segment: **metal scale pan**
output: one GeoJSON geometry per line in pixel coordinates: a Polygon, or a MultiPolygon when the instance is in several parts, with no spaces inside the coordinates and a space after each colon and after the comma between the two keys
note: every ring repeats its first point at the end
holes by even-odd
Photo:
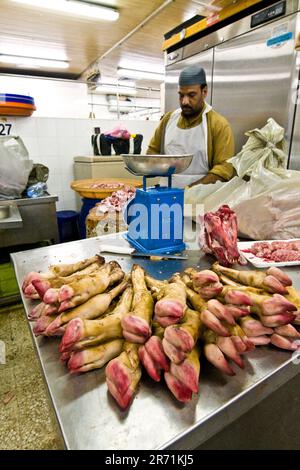
{"type": "Polygon", "coordinates": [[[126,154],[121,154],[122,157],[128,171],[137,176],[149,176],[147,177],[168,176],[171,174],[177,174],[181,173],[187,169],[191,163],[193,156],[192,154],[180,155],[148,155],[126,154]]]}

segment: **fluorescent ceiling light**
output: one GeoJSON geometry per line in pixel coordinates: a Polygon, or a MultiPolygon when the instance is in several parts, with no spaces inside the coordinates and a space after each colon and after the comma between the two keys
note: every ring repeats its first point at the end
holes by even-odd
{"type": "Polygon", "coordinates": [[[131,80],[121,79],[121,80],[117,78],[111,77],[103,77],[99,83],[97,84],[100,85],[111,85],[125,87],[134,88],[137,86],[136,85],[135,81],[131,80]]]}
{"type": "Polygon", "coordinates": [[[118,67],[122,69],[138,70],[143,71],[151,70],[151,73],[164,74],[165,70],[164,65],[161,63],[156,62],[152,62],[140,60],[136,60],[121,58],[118,64],[118,67]]]}
{"type": "Polygon", "coordinates": [[[6,63],[13,64],[19,66],[37,67],[54,68],[68,68],[69,66],[68,62],[64,61],[49,59],[38,58],[30,57],[19,56],[0,54],[0,63],[6,63]]]}
{"type": "Polygon", "coordinates": [[[119,17],[119,12],[112,8],[96,4],[88,3],[76,0],[11,0],[18,3],[46,9],[58,12],[77,15],[95,20],[96,19],[111,21],[116,21],[119,17]]]}
{"type": "MultiPolygon", "coordinates": [[[[126,83],[125,85],[118,83],[120,84],[113,85],[115,84],[102,83],[102,85],[96,86],[98,87],[94,90],[98,93],[105,94],[118,94],[123,95],[134,96],[137,94],[137,90],[133,86],[126,83]]],[[[133,83],[135,82],[130,82],[133,83]]]]}
{"type": "Polygon", "coordinates": [[[9,39],[1,39],[0,44],[0,53],[4,55],[23,57],[38,58],[53,60],[67,61],[68,59],[64,46],[60,44],[48,42],[49,43],[21,38],[10,37],[9,39]]]}
{"type": "Polygon", "coordinates": [[[135,78],[135,79],[148,80],[152,80],[162,82],[164,81],[165,77],[163,74],[161,74],[145,71],[128,69],[122,68],[118,68],[117,70],[117,74],[122,77],[135,78]]]}

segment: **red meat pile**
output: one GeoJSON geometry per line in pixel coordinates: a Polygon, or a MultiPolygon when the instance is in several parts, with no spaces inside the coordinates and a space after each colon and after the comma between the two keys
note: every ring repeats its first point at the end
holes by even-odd
{"type": "Polygon", "coordinates": [[[229,266],[235,263],[244,264],[244,263],[240,256],[237,245],[237,237],[238,233],[237,220],[235,212],[231,210],[229,206],[223,205],[215,212],[209,212],[204,215],[204,228],[205,244],[203,248],[204,252],[214,255],[223,266],[229,266]]]}
{"type": "Polygon", "coordinates": [[[253,254],[257,257],[267,260],[277,262],[300,261],[300,240],[290,242],[292,241],[257,242],[253,244],[253,246],[249,249],[247,251],[253,254]]]}
{"type": "Polygon", "coordinates": [[[124,184],[125,183],[117,182],[113,182],[109,183],[95,183],[91,185],[90,186],[91,189],[112,189],[116,190],[121,189],[125,189],[129,187],[124,184]]]}

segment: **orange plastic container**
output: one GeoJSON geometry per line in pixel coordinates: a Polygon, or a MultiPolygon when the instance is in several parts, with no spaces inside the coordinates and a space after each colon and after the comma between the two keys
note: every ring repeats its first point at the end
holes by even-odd
{"type": "Polygon", "coordinates": [[[9,116],[31,116],[32,114],[36,109],[35,105],[27,104],[28,103],[10,102],[0,102],[0,115],[9,116]]]}

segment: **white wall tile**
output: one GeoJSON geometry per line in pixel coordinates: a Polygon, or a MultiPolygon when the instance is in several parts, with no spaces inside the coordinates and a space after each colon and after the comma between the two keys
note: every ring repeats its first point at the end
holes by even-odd
{"type": "Polygon", "coordinates": [[[58,147],[57,142],[55,137],[50,137],[42,136],[38,135],[38,141],[39,153],[40,157],[45,157],[58,156],[58,147]]]}
{"type": "Polygon", "coordinates": [[[57,133],[57,131],[56,120],[52,118],[38,118],[40,119],[36,119],[36,131],[38,136],[41,137],[56,137],[57,133]]]}
{"type": "Polygon", "coordinates": [[[64,193],[65,197],[67,194],[68,196],[69,197],[74,194],[74,191],[72,190],[70,185],[73,180],[74,179],[72,174],[65,174],[65,173],[61,175],[61,189],[64,193]]]}
{"type": "Polygon", "coordinates": [[[47,184],[49,190],[48,192],[52,194],[55,192],[55,193],[60,192],[58,193],[62,192],[62,179],[60,174],[58,173],[51,172],[51,170],[50,170],[48,179],[47,184]]]}
{"type": "Polygon", "coordinates": [[[63,162],[62,163],[61,174],[64,178],[65,181],[68,181],[68,178],[72,177],[73,179],[73,158],[65,158],[63,162]]]}
{"type": "Polygon", "coordinates": [[[11,133],[16,134],[23,138],[28,137],[36,137],[37,135],[36,118],[30,117],[18,117],[20,118],[15,118],[15,123],[13,123],[13,127],[12,128],[11,133]]]}
{"type": "Polygon", "coordinates": [[[63,197],[60,195],[59,194],[59,198],[57,202],[56,203],[56,209],[57,211],[61,211],[64,210],[65,205],[63,197]]]}
{"type": "Polygon", "coordinates": [[[37,136],[32,137],[24,136],[22,135],[21,137],[26,148],[27,148],[29,155],[30,159],[34,160],[35,163],[37,163],[39,159],[39,153],[38,140],[37,136]]]}
{"type": "Polygon", "coordinates": [[[81,136],[90,137],[93,132],[94,122],[94,120],[90,119],[76,119],[74,120],[76,136],[78,137],[81,136]]]}
{"type": "Polygon", "coordinates": [[[72,141],[69,146],[69,142],[68,139],[64,136],[58,136],[56,139],[57,146],[58,150],[58,155],[62,160],[63,161],[67,156],[71,156],[73,150],[72,141]]]}
{"type": "Polygon", "coordinates": [[[57,156],[52,156],[48,159],[47,159],[49,162],[49,168],[51,168],[51,171],[56,174],[61,174],[62,169],[62,165],[63,165],[60,157],[56,155],[57,156]]]}
{"type": "Polygon", "coordinates": [[[60,194],[56,193],[56,194],[58,197],[57,210],[56,208],[57,212],[59,210],[65,210],[65,202],[63,196],[60,194]]]}
{"type": "Polygon", "coordinates": [[[64,199],[63,205],[63,209],[62,210],[66,211],[66,210],[70,211],[68,210],[76,210],[76,208],[74,204],[69,202],[68,200],[64,199]]]}
{"type": "Polygon", "coordinates": [[[62,197],[63,197],[65,210],[76,210],[77,212],[76,201],[76,200],[74,192],[71,190],[70,192],[64,191],[63,190],[62,197]]]}
{"type": "Polygon", "coordinates": [[[73,161],[73,157],[77,155],[77,153],[75,141],[75,137],[71,137],[73,138],[59,138],[57,139],[58,151],[58,155],[61,159],[63,165],[65,166],[68,162],[69,161],[73,161]]]}
{"type": "Polygon", "coordinates": [[[62,137],[67,139],[67,138],[76,136],[76,120],[74,119],[57,119],[56,121],[57,137],[62,137]]]}
{"type": "Polygon", "coordinates": [[[91,135],[82,135],[80,136],[76,136],[73,141],[72,144],[76,150],[74,156],[77,155],[87,155],[92,153],[91,139],[91,135]]]}

